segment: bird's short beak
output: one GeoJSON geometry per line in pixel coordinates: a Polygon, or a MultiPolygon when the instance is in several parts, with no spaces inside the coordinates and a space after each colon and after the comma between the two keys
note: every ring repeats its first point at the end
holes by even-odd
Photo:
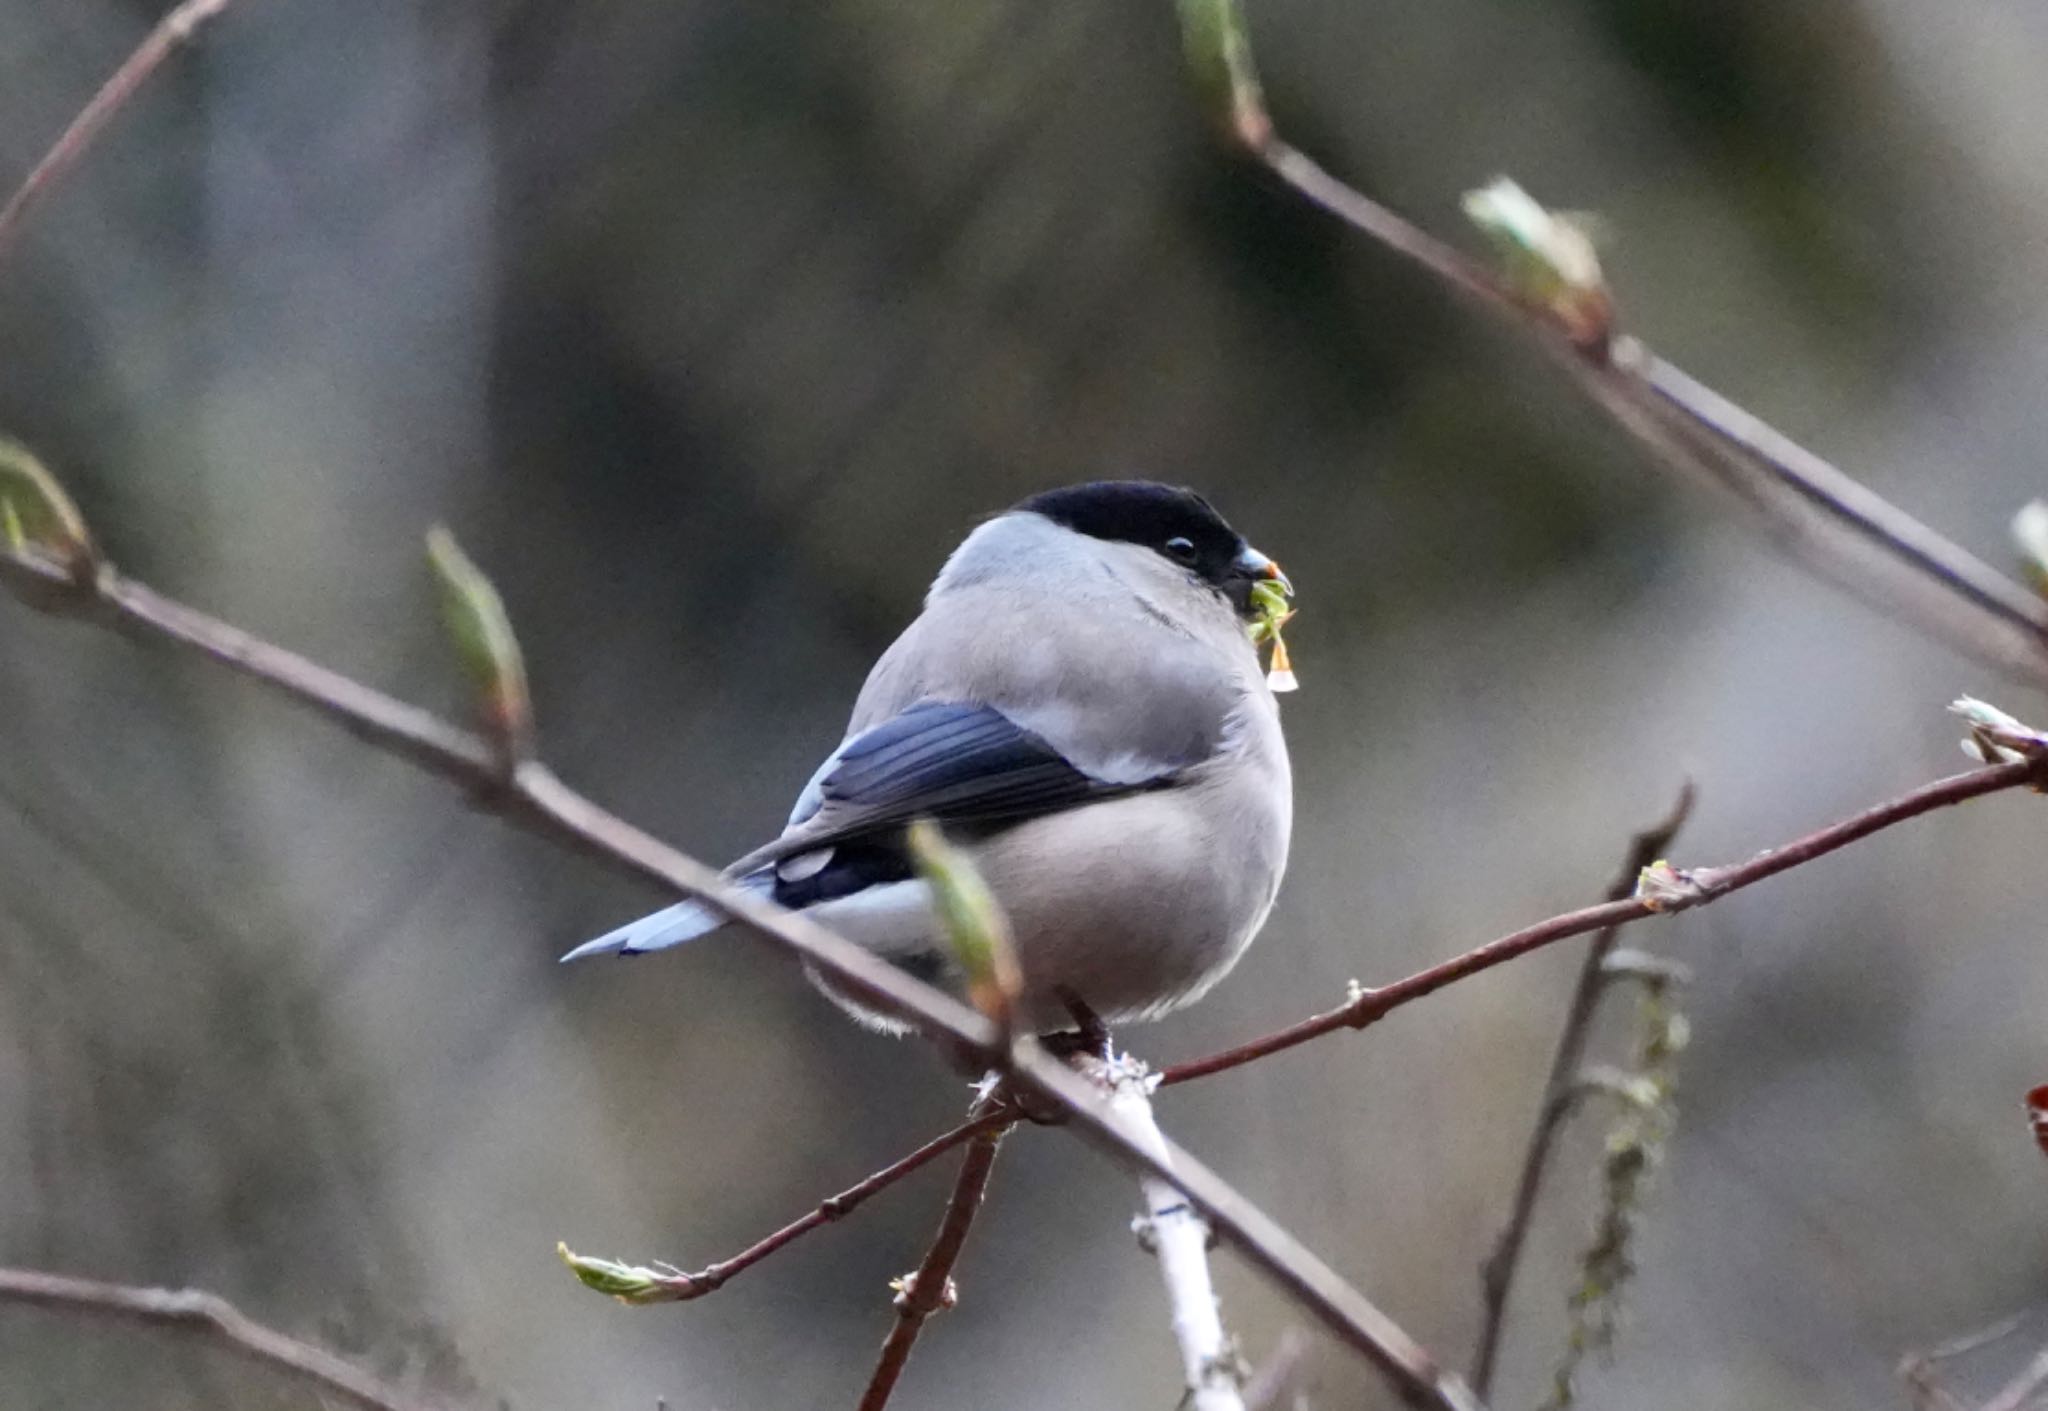
{"type": "Polygon", "coordinates": [[[1252,547],[1246,546],[1236,560],[1237,569],[1246,577],[1255,580],[1266,580],[1275,582],[1284,593],[1291,597],[1294,592],[1293,585],[1276,562],[1252,547]]]}

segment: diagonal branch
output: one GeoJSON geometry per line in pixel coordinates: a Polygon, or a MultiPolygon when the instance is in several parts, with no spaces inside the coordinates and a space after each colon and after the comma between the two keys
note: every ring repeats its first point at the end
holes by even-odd
{"type": "Polygon", "coordinates": [[[1373,989],[1359,988],[1345,1004],[1243,1045],[1165,1069],[1161,1081],[1167,1086],[1234,1068],[1345,1028],[1364,1029],[1393,1010],[1471,976],[1558,941],[1704,905],[1836,851],[1880,831],[1932,811],[2007,790],[2048,785],[2048,753],[1949,776],[1800,837],[1736,865],[1671,871],[1633,896],[1568,912],[1520,929],[1387,986],[1373,989]]]}
{"type": "Polygon", "coordinates": [[[174,52],[189,42],[199,28],[225,11],[234,0],[184,0],[150,31],[141,44],[93,96],[0,210],[0,263],[7,258],[33,210],[89,151],[103,131],[174,52]]]}
{"type": "Polygon", "coordinates": [[[663,1265],[657,1268],[618,1265],[615,1261],[586,1259],[572,1254],[564,1256],[584,1281],[633,1305],[690,1301],[716,1291],[732,1278],[818,1227],[843,1218],[882,1190],[896,1184],[948,1152],[983,1135],[1004,1130],[1021,1119],[1017,1110],[1005,1107],[974,1116],[843,1191],[822,1201],[817,1207],[736,1254],[690,1274],[663,1265]],[[623,1272],[634,1281],[630,1290],[608,1280],[623,1272]],[[598,1273],[595,1281],[585,1276],[585,1269],[598,1273]]]}
{"type": "Polygon", "coordinates": [[[895,1301],[897,1320],[885,1341],[874,1372],[857,1411],[880,1411],[887,1405],[927,1318],[942,1307],[951,1307],[955,1297],[951,1275],[983,1200],[1002,1137],[1008,1124],[979,1131],[971,1138],[942,1221],[929,1250],[916,1272],[903,1281],[895,1301]]]}
{"type": "Polygon", "coordinates": [[[911,977],[801,916],[730,888],[713,870],[599,808],[533,762],[505,771],[502,755],[482,738],[148,589],[104,565],[82,583],[69,568],[32,549],[0,555],[0,585],[11,587],[31,606],[81,614],[142,640],[170,643],[217,662],[340,724],[369,743],[472,790],[480,804],[556,843],[653,882],[670,895],[698,898],[954,1051],[1009,1075],[1019,1088],[1065,1112],[1074,1131],[1128,1170],[1154,1175],[1181,1191],[1246,1258],[1345,1344],[1361,1353],[1411,1401],[1449,1411],[1469,1411],[1479,1405],[1458,1377],[1446,1371],[1395,1323],[1278,1223],[1170,1140],[1155,1150],[1108,1108],[1105,1096],[1026,1037],[1006,1046],[994,1024],[950,996],[911,977]]]}
{"type": "MultiPolygon", "coordinates": [[[[1603,982],[1603,967],[1618,941],[1620,926],[1610,925],[1595,935],[1582,964],[1543,1093],[1538,1119],[1526,1150],[1508,1222],[1482,1269],[1482,1320],[1470,1379],[1477,1395],[1490,1396],[1507,1302],[1518,1261],[1534,1214],[1553,1147],[1569,1110],[1568,1094],[1581,1063],[1603,982]]],[[[1688,779],[1667,817],[1634,835],[1625,863],[1608,892],[1609,901],[1625,900],[1634,892],[1639,875],[1661,857],[1692,811],[1696,791],[1688,779]]]]}
{"type": "Polygon", "coordinates": [[[1764,532],[1801,564],[1854,594],[1908,613],[1929,635],[2014,677],[2048,684],[2048,604],[1821,458],[1627,337],[1616,338],[1604,323],[1591,338],[1553,311],[1521,297],[1492,270],[1338,178],[1277,134],[1265,107],[1239,0],[1178,0],[1190,63],[1219,110],[1223,135],[1297,195],[1415,266],[1471,303],[1522,328],[1579,390],[1661,465],[1726,490],[1758,516],[1764,532]]]}
{"type": "Polygon", "coordinates": [[[128,1286],[30,1270],[0,1268],[0,1302],[16,1303],[192,1332],[215,1340],[238,1356],[280,1371],[360,1411],[425,1411],[424,1405],[326,1351],[252,1321],[221,1297],[200,1290],[128,1286]]]}
{"type": "Polygon", "coordinates": [[[1018,1119],[1015,1111],[1005,1109],[970,1118],[902,1158],[820,1203],[814,1210],[735,1255],[684,1278],[694,1288],[686,1297],[697,1297],[720,1288],[726,1281],[814,1229],[842,1218],[871,1197],[964,1143],[998,1136],[1018,1119]]]}

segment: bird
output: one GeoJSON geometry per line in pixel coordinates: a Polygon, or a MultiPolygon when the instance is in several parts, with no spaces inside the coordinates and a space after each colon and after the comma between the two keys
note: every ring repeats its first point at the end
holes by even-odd
{"type": "MultiPolygon", "coordinates": [[[[1071,1016],[1106,1024],[1155,1019],[1200,998],[1236,964],[1268,918],[1287,864],[1292,822],[1292,770],[1275,701],[1250,631],[1273,587],[1291,599],[1293,584],[1195,491],[1146,480],[1101,480],[1040,492],[977,524],[943,564],[918,615],[876,662],[859,693],[844,737],[801,790],[783,833],[724,869],[731,885],[805,914],[910,974],[960,994],[965,988],[906,846],[908,824],[933,818],[978,870],[1009,920],[1022,986],[1012,1009],[1018,1023],[1046,1033],[1071,1016]]],[[[685,900],[575,948],[561,960],[661,951],[722,930],[728,919],[703,901],[685,900]]],[[[889,1033],[906,1027],[811,970],[811,979],[858,1020],[889,1033]]]]}

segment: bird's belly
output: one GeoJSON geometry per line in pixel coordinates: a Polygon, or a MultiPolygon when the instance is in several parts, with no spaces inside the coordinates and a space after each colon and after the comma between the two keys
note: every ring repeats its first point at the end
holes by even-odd
{"type": "Polygon", "coordinates": [[[1206,806],[1215,802],[1177,790],[1116,799],[1020,826],[985,843],[977,861],[1009,915],[1024,977],[1026,1021],[1041,1030],[1067,1026],[1066,990],[1111,1021],[1154,1018],[1199,997],[1234,965],[1262,925],[1278,887],[1287,844],[1284,818],[1206,806]]]}
{"type": "MultiPolygon", "coordinates": [[[[1071,1026],[1069,992],[1110,1023],[1155,1018],[1199,997],[1230,970],[1254,938],[1273,902],[1286,861],[1289,826],[1286,792],[1233,797],[1201,785],[1118,797],[962,841],[1008,916],[1024,980],[1020,1021],[1039,1033],[1071,1026]]],[[[935,928],[924,883],[912,880],[880,886],[809,908],[807,914],[921,979],[960,993],[959,977],[935,928]]],[[[869,1025],[894,1032],[903,1027],[813,973],[825,993],[869,1025]]]]}

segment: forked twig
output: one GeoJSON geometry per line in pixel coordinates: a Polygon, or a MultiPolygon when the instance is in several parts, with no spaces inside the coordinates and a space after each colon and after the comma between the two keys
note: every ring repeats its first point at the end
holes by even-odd
{"type": "Polygon", "coordinates": [[[824,1200],[815,1209],[730,1258],[683,1277],[694,1287],[688,1298],[713,1292],[735,1275],[761,1261],[813,1229],[842,1218],[877,1193],[902,1180],[952,1149],[988,1134],[1001,1132],[1018,1120],[1014,1111],[1004,1110],[973,1117],[843,1191],[824,1200]]]}
{"type": "Polygon", "coordinates": [[[848,1188],[822,1201],[817,1207],[736,1254],[690,1274],[666,1265],[638,1266],[561,1251],[566,1262],[584,1283],[633,1305],[690,1301],[715,1292],[733,1277],[765,1259],[812,1230],[841,1219],[876,1194],[910,1176],[940,1156],[988,1131],[1005,1129],[1021,1118],[1011,1107],[981,1112],[848,1188]]]}
{"type": "Polygon", "coordinates": [[[970,1140],[946,1210],[929,1251],[915,1273],[902,1281],[895,1303],[897,1319],[883,1345],[874,1373],[859,1404],[859,1411],[882,1411],[888,1402],[928,1317],[942,1307],[951,1307],[955,1297],[951,1275],[981,1205],[1006,1125],[978,1131],[970,1140]]]}

